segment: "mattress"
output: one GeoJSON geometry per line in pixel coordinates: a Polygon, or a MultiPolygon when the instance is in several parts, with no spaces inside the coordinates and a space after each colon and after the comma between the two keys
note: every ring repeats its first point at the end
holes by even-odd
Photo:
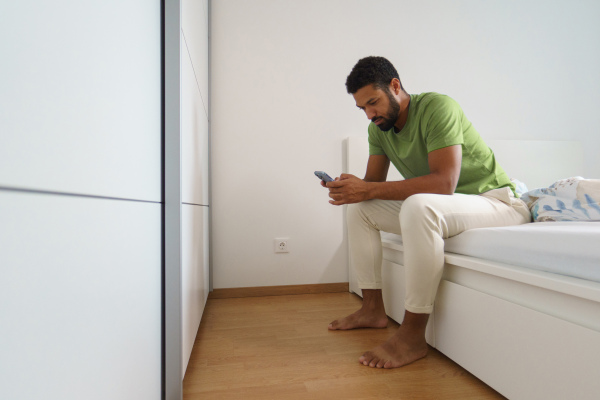
{"type": "MultiPolygon", "coordinates": [[[[492,228],[481,228],[469,230],[451,238],[445,240],[445,251],[499,262],[597,282],[600,282],[600,222],[540,222],[515,226],[492,228]]],[[[400,242],[399,235],[383,234],[383,238],[388,241],[400,242]]]]}

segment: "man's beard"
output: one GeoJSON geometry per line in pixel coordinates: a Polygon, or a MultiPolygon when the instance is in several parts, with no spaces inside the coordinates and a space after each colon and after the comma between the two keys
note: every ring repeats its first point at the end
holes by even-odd
{"type": "Polygon", "coordinates": [[[373,122],[378,119],[382,119],[383,121],[378,127],[383,131],[388,131],[393,128],[394,124],[395,124],[399,117],[400,111],[400,105],[392,95],[389,91],[386,90],[386,94],[389,100],[389,106],[386,115],[373,118],[372,121],[373,122]]]}

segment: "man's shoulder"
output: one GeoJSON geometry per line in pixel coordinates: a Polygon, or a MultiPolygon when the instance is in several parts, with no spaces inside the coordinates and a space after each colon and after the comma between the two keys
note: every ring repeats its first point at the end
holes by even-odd
{"type": "Polygon", "coordinates": [[[417,95],[415,105],[415,113],[418,119],[427,125],[428,121],[432,121],[445,120],[449,118],[461,118],[463,114],[462,108],[460,106],[454,99],[446,95],[434,92],[422,93],[424,94],[417,95]]]}
{"type": "Polygon", "coordinates": [[[434,92],[427,92],[415,95],[411,95],[411,101],[414,101],[416,106],[421,108],[440,107],[454,107],[459,105],[454,99],[447,95],[434,92]]]}

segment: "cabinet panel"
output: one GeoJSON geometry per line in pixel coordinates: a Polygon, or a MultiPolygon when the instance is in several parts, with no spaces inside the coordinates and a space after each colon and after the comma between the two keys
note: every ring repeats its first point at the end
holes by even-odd
{"type": "Polygon", "coordinates": [[[182,75],[181,119],[182,139],[182,201],[186,203],[208,205],[208,121],[205,114],[202,101],[190,59],[182,39],[182,57],[181,61],[182,75]]]}
{"type": "Polygon", "coordinates": [[[208,18],[208,0],[182,0],[182,27],[187,43],[198,81],[201,95],[204,101],[205,109],[208,110],[208,18]]]}
{"type": "Polygon", "coordinates": [[[208,294],[208,265],[207,261],[208,251],[206,244],[209,240],[205,229],[208,207],[183,204],[182,209],[182,360],[183,366],[182,370],[184,375],[189,360],[206,301],[208,294]]]}
{"type": "Polygon", "coordinates": [[[0,191],[0,315],[0,353],[9,365],[0,362],[0,399],[37,399],[140,400],[161,399],[161,204],[0,191]]]}
{"type": "Polygon", "coordinates": [[[161,157],[161,75],[160,2],[133,0],[65,0],[58,6],[53,2],[24,0],[0,6],[0,51],[2,55],[2,72],[0,82],[0,186],[160,201],[161,157]]]}

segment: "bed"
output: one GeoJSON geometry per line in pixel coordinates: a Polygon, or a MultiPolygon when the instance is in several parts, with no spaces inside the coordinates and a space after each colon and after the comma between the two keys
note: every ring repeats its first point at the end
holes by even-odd
{"type": "MultiPolygon", "coordinates": [[[[511,399],[600,399],[600,222],[540,222],[513,227],[473,229],[446,240],[444,273],[426,333],[428,343],[439,350],[503,395],[511,399]]],[[[582,144],[575,142],[521,141],[487,141],[508,174],[524,182],[531,188],[548,186],[556,179],[582,174],[582,144]],[[541,169],[539,161],[561,160],[541,169]]],[[[383,232],[383,293],[386,311],[391,318],[401,323],[404,315],[403,248],[401,236],[383,232]]],[[[367,137],[350,137],[345,142],[346,172],[363,177],[368,157],[367,137]]],[[[361,295],[350,269],[350,291],[361,295]]],[[[392,167],[387,180],[403,179],[392,167]]]]}

